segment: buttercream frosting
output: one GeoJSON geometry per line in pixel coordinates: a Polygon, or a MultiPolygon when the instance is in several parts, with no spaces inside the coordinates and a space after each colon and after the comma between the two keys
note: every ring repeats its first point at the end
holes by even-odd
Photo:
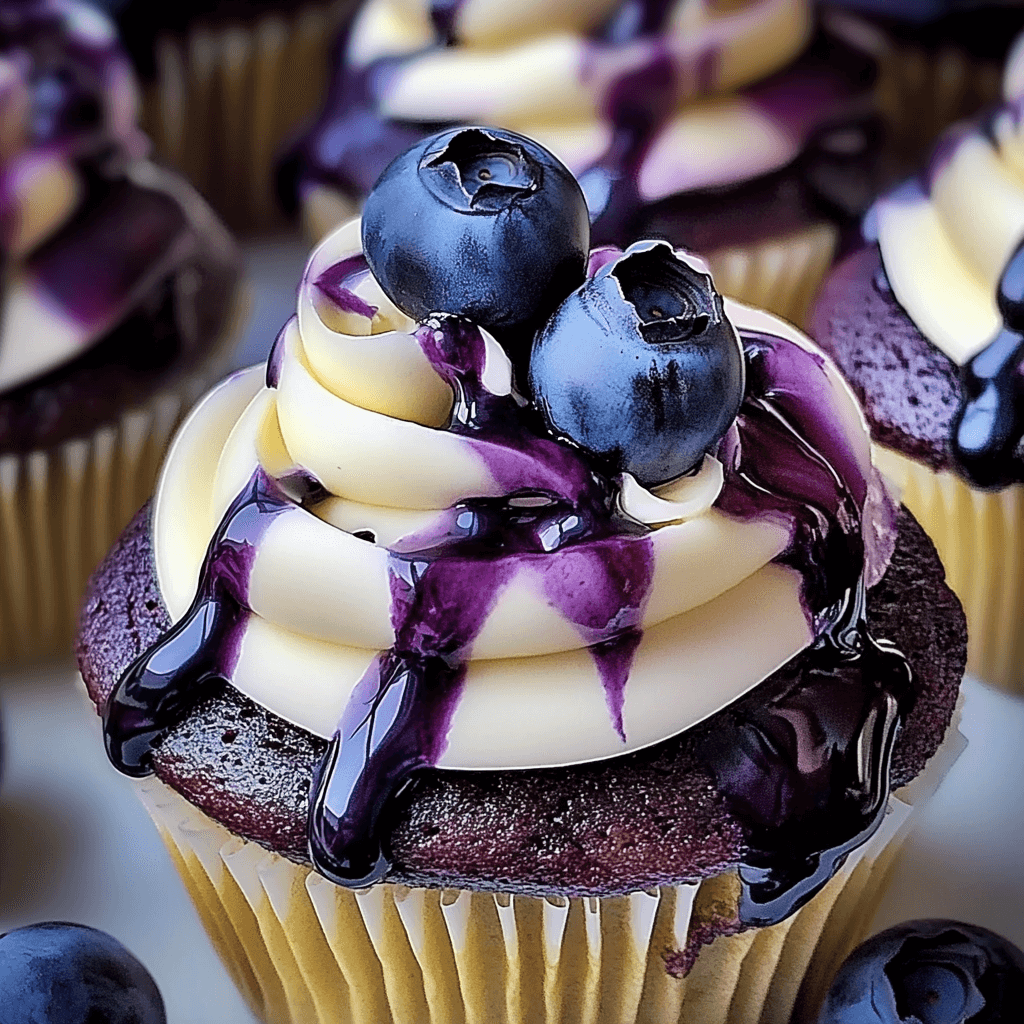
{"type": "Polygon", "coordinates": [[[0,233],[6,264],[0,339],[0,393],[11,390],[75,358],[108,332],[167,271],[165,261],[180,227],[181,213],[168,213],[169,200],[161,194],[139,208],[131,202],[143,192],[166,192],[161,176],[144,161],[147,143],[135,123],[138,95],[130,64],[120,48],[113,24],[92,6],[72,0],[23,0],[5,5],[0,15],[0,233]],[[138,218],[134,226],[121,223],[120,260],[110,256],[111,204],[119,204],[138,218]],[[126,185],[119,194],[111,181],[126,185]]]}
{"type": "MultiPolygon", "coordinates": [[[[153,523],[157,576],[171,617],[181,621],[194,598],[208,546],[228,510],[259,472],[290,498],[254,544],[232,683],[251,698],[316,735],[331,737],[367,668],[395,642],[394,583],[397,556],[457,532],[467,499],[516,497],[525,510],[544,505],[543,494],[560,493],[577,468],[552,475],[553,461],[525,452],[497,461],[485,442],[441,429],[450,411],[453,393],[434,367],[423,331],[390,303],[361,260],[357,221],[325,239],[309,260],[299,291],[297,315],[283,328],[267,366],[236,374],[205,398],[180,431],[165,464],[155,497],[153,523]]],[[[679,733],[740,696],[810,643],[820,626],[809,614],[800,572],[785,565],[794,523],[785,513],[738,516],[721,495],[735,439],[693,475],[648,492],[629,477],[616,484],[618,504],[625,516],[647,526],[625,540],[651,555],[650,584],[630,614],[641,633],[618,715],[611,712],[601,667],[587,646],[608,634],[569,620],[551,590],[551,580],[573,571],[564,550],[509,560],[510,573],[471,644],[463,686],[437,764],[444,768],[509,768],[563,764],[615,755],[679,733]]],[[[771,336],[818,361],[821,393],[851,474],[873,481],[866,428],[851,393],[803,335],[776,317],[726,301],[727,312],[742,334],[771,336]]],[[[865,524],[883,540],[866,544],[869,581],[878,577],[888,555],[886,502],[861,491],[865,524]]],[[[494,396],[510,395],[509,360],[494,340],[483,334],[483,387],[494,396]]]]}
{"type": "Polygon", "coordinates": [[[994,339],[1004,322],[997,305],[997,289],[1005,267],[1024,238],[1024,38],[1011,51],[1004,77],[1004,103],[978,121],[957,125],[942,138],[923,173],[880,199],[867,216],[866,235],[878,241],[886,276],[897,301],[924,336],[957,364],[964,365],[994,339]]]}
{"type": "Polygon", "coordinates": [[[448,123],[496,124],[535,138],[559,157],[581,181],[596,225],[622,215],[611,210],[628,192],[630,205],[652,204],[675,194],[743,183],[791,164],[818,129],[866,111],[864,88],[852,85],[841,72],[812,63],[794,66],[814,32],[814,9],[809,0],[756,0],[727,4],[703,0],[640,3],[615,0],[578,0],[565,4],[511,5],[482,0],[441,4],[420,0],[369,0],[356,15],[341,51],[341,62],[322,116],[300,145],[300,190],[311,204],[335,204],[337,192],[365,194],[388,159],[416,138],[448,123]]]}

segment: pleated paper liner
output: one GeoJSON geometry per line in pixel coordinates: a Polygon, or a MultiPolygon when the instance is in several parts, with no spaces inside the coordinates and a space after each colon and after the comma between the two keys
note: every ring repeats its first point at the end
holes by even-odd
{"type": "Polygon", "coordinates": [[[722,294],[759,308],[765,309],[804,328],[811,304],[834,259],[839,233],[833,225],[823,222],[789,234],[746,246],[716,250],[701,254],[709,264],[716,287],[722,294]]]}
{"type": "Polygon", "coordinates": [[[691,922],[706,920],[720,902],[731,909],[738,884],[733,875],[613,898],[541,898],[383,884],[355,892],[335,885],[316,873],[235,836],[158,781],[146,780],[138,789],[190,893],[211,940],[254,1013],[269,1024],[707,1024],[774,1024],[812,1020],[837,965],[864,935],[909,822],[912,805],[929,796],[963,748],[956,728],[921,777],[894,798],[882,827],[806,907],[777,926],[719,938],[703,949],[686,979],[669,976],[663,955],[684,945],[691,922]]]}
{"type": "Polygon", "coordinates": [[[328,86],[332,46],[344,16],[354,7],[354,0],[338,0],[304,5],[293,12],[273,11],[252,19],[251,23],[197,24],[182,38],[167,34],[156,41],[156,81],[144,93],[142,124],[153,139],[156,153],[190,179],[232,227],[245,232],[262,231],[285,223],[273,193],[273,165],[287,137],[316,110],[328,86]]]}
{"type": "Polygon", "coordinates": [[[992,492],[973,489],[954,473],[938,473],[891,450],[877,447],[875,457],[878,465],[902,490],[902,499],[933,540],[946,570],[947,581],[963,604],[968,624],[968,672],[1008,692],[1024,695],[1024,486],[1019,484],[992,492]]]}

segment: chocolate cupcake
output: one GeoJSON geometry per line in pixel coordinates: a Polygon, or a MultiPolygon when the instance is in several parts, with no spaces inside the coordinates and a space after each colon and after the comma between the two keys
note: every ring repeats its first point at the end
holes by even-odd
{"type": "Polygon", "coordinates": [[[855,47],[819,30],[811,0],[729,3],[586,2],[505,7],[480,0],[442,4],[370,0],[361,7],[339,47],[333,80],[321,114],[281,163],[281,194],[289,209],[299,209],[314,239],[352,214],[387,163],[406,146],[447,124],[493,123],[539,139],[576,173],[587,195],[596,243],[619,243],[635,237],[661,237],[706,255],[724,293],[764,307],[799,322],[833,257],[840,227],[859,216],[875,193],[864,182],[877,143],[873,109],[874,60],[855,47]]]}
{"type": "Polygon", "coordinates": [[[793,326],[718,295],[702,261],[659,240],[588,255],[586,201],[569,172],[532,141],[492,129],[461,129],[426,140],[388,168],[358,220],[330,235],[310,256],[292,318],[267,361],[212,390],[176,437],[155,494],[95,574],[82,613],[77,657],[115,766],[146,781],[141,790],[216,944],[256,1011],[269,1021],[540,1020],[560,1017],[724,1022],[739,1004],[745,1019],[787,1020],[796,1005],[814,1007],[829,964],[855,944],[910,811],[910,780],[933,781],[946,762],[936,756],[952,718],[965,656],[964,619],[928,538],[880,485],[861,413],[834,366],[793,326]]]}
{"type": "Polygon", "coordinates": [[[156,154],[191,180],[235,231],[246,232],[266,230],[284,223],[273,194],[273,163],[285,139],[315,110],[328,82],[330,45],[352,0],[191,0],[175,3],[155,3],[151,0],[91,0],[114,16],[143,84],[143,125],[154,141],[156,154]]]}
{"type": "Polygon", "coordinates": [[[812,334],[837,362],[863,402],[882,465],[903,487],[904,499],[936,541],[955,590],[964,602],[971,629],[969,669],[988,681],[1018,692],[1024,691],[1024,551],[1024,458],[1020,441],[1024,428],[1020,383],[1020,317],[1024,195],[1022,111],[1024,52],[1018,43],[1007,69],[1005,103],[976,122],[958,125],[941,140],[923,174],[880,200],[865,225],[869,241],[837,268],[824,286],[812,319],[812,334]]]}
{"type": "Polygon", "coordinates": [[[164,448],[182,412],[220,370],[216,360],[231,313],[237,275],[234,244],[201,199],[184,182],[145,159],[146,141],[134,123],[136,85],[111,23],[87,5],[61,0],[27,0],[6,5],[0,15],[0,190],[4,267],[0,344],[0,663],[68,649],[85,579],[152,488],[164,448]]]}

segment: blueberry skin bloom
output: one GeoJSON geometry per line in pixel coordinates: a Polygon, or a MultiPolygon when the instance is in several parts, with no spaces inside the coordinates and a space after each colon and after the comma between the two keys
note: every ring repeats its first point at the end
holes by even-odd
{"type": "Polygon", "coordinates": [[[628,472],[647,488],[666,482],[696,467],[732,424],[742,403],[745,384],[743,348],[709,276],[687,263],[666,241],[638,241],[569,296],[536,336],[530,362],[530,387],[551,431],[601,460],[610,472],[628,472]]]}
{"type": "Polygon", "coordinates": [[[118,941],[102,931],[81,925],[58,922],[47,922],[17,929],[0,936],[0,1024],[167,1024],[164,1004],[155,982],[145,967],[118,941]]]}
{"type": "Polygon", "coordinates": [[[983,927],[942,919],[911,921],[879,933],[854,950],[836,974],[817,1024],[995,1024],[1020,1019],[1024,1013],[1024,953],[1005,938],[983,927]]]}
{"type": "Polygon", "coordinates": [[[589,247],[589,220],[584,196],[572,173],[544,148],[517,133],[487,128],[464,128],[437,133],[398,156],[384,171],[366,201],[362,217],[362,248],[376,280],[396,305],[420,323],[434,313],[456,314],[490,331],[507,346],[509,357],[527,359],[533,332],[584,278],[589,247]]]}

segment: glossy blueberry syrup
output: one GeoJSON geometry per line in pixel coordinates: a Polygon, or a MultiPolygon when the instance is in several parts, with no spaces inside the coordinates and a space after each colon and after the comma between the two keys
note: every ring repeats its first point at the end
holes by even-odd
{"type": "MultiPolygon", "coordinates": [[[[464,682],[466,658],[502,591],[520,572],[532,572],[552,605],[582,633],[603,682],[611,724],[624,740],[623,702],[655,565],[648,529],[615,514],[612,484],[574,449],[544,436],[533,409],[515,395],[495,396],[482,385],[487,351],[479,329],[455,317],[437,317],[417,329],[421,349],[456,395],[448,430],[459,435],[484,463],[504,496],[468,498],[451,508],[431,530],[403,538],[388,551],[394,647],[379,654],[357,685],[312,784],[308,832],[310,857],[320,871],[341,885],[360,886],[386,878],[390,865],[387,843],[393,800],[415,773],[438,763],[464,682]]],[[[749,392],[735,425],[719,447],[727,478],[717,507],[737,518],[784,517],[793,536],[780,561],[801,573],[806,611],[818,639],[811,653],[816,665],[720,713],[702,751],[734,813],[747,827],[751,844],[742,869],[744,921],[760,924],[782,919],[822,886],[852,849],[878,826],[888,797],[889,757],[910,676],[904,659],[869,637],[864,625],[863,544],[860,515],[869,487],[852,447],[836,432],[831,392],[836,383],[821,358],[771,335],[745,334],[749,392]]],[[[315,481],[270,480],[260,470],[230,508],[209,547],[195,601],[182,621],[128,669],[111,696],[105,719],[108,753],[129,775],[150,772],[153,746],[215,685],[232,675],[247,614],[247,581],[256,548],[271,519],[297,504],[310,505],[323,496],[315,481]]]]}
{"type": "Polygon", "coordinates": [[[230,678],[238,658],[246,620],[248,583],[258,544],[273,518],[294,507],[282,490],[259,469],[245,488],[231,504],[209,545],[196,595],[184,617],[153,647],[129,666],[112,692],[104,713],[104,735],[108,758],[122,772],[136,778],[152,773],[152,751],[169,729],[185,718],[198,701],[230,678]]]}
{"type": "Polygon", "coordinates": [[[744,923],[761,926],[781,921],[815,894],[840,867],[847,854],[875,831],[884,815],[889,795],[889,763],[900,715],[909,710],[911,675],[905,657],[867,632],[863,571],[865,551],[860,512],[867,496],[868,481],[828,413],[832,374],[821,356],[762,333],[742,333],[748,369],[748,395],[733,431],[726,437],[721,453],[728,477],[717,507],[742,519],[782,511],[793,525],[790,545],[777,561],[801,572],[803,602],[817,640],[809,653],[814,667],[758,691],[757,701],[743,701],[718,718],[702,749],[733,811],[748,828],[749,850],[740,871],[743,893],[740,910],[744,923]]]}
{"type": "Polygon", "coordinates": [[[1024,439],[1024,268],[1024,246],[1023,242],[1012,255],[1000,279],[997,292],[997,303],[1004,323],[993,340],[961,368],[962,397],[951,428],[951,448],[958,466],[972,483],[983,488],[1001,487],[1021,478],[1023,458],[1020,449],[1024,439]]]}

